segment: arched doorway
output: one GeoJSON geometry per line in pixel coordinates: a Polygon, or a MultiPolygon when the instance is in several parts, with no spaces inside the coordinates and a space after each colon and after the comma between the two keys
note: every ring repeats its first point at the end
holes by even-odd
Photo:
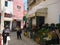
{"type": "Polygon", "coordinates": [[[13,20],[12,26],[12,30],[17,30],[15,29],[17,26],[21,28],[21,21],[19,20],[13,20]]]}

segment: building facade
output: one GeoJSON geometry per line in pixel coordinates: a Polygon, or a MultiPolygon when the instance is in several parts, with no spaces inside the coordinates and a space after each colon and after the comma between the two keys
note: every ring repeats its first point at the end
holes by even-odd
{"type": "Polygon", "coordinates": [[[1,17],[0,19],[2,20],[0,22],[1,24],[0,25],[1,25],[1,30],[3,30],[5,26],[8,25],[11,31],[14,26],[13,25],[16,25],[15,28],[17,25],[20,25],[21,26],[23,21],[23,16],[24,16],[24,4],[22,0],[19,1],[19,3],[16,4],[19,4],[18,6],[13,3],[16,3],[16,2],[14,2],[14,0],[4,0],[4,1],[1,1],[1,4],[0,5],[1,5],[1,9],[0,8],[1,16],[0,17],[1,17]],[[14,23],[14,20],[17,20],[17,21],[15,21],[16,23],[14,23]],[[2,4],[2,2],[4,3],[2,4]],[[17,9],[15,7],[17,7],[17,9]],[[20,20],[21,22],[19,22],[20,20]],[[16,6],[14,7],[14,6],[16,6]],[[20,7],[21,6],[21,8],[20,7]],[[21,9],[19,10],[19,9],[21,9]],[[15,14],[17,14],[15,15],[15,14]],[[14,6],[13,5],[14,5],[14,6]],[[22,5],[22,6],[21,5],[22,5]],[[18,11],[17,11],[18,10],[18,11]],[[15,13],[16,12],[16,13],[15,13]],[[18,22],[18,23],[17,23],[18,22]]]}
{"type": "MultiPolygon", "coordinates": [[[[12,28],[11,24],[12,26],[12,21],[13,9],[13,1],[11,0],[5,0],[3,3],[3,7],[0,8],[3,8],[1,14],[1,30],[3,30],[6,25],[8,25],[11,31],[11,26],[12,28]]],[[[1,5],[2,5],[2,4],[1,3],[1,5]]]]}
{"type": "Polygon", "coordinates": [[[23,16],[24,16],[24,3],[23,3],[23,0],[15,0],[13,1],[14,3],[13,3],[13,17],[12,17],[15,21],[14,21],[15,24],[13,24],[13,28],[15,28],[16,26],[19,26],[20,28],[23,28],[22,22],[23,23],[23,16]],[[15,25],[16,24],[16,25],[15,25]]]}
{"type": "Polygon", "coordinates": [[[8,25],[11,31],[12,27],[12,23],[13,19],[12,20],[13,12],[13,1],[11,0],[5,0],[5,5],[4,10],[5,8],[4,15],[4,26],[8,25]]]}
{"type": "Polygon", "coordinates": [[[2,45],[1,40],[2,29],[4,25],[3,24],[3,19],[2,21],[3,17],[2,15],[5,15],[3,13],[4,5],[4,1],[6,0],[0,0],[0,45],[2,45]],[[2,17],[2,18],[1,19],[1,17],[2,17]]]}
{"type": "Polygon", "coordinates": [[[4,18],[4,14],[2,13],[4,13],[3,9],[4,11],[4,6],[5,2],[4,4],[5,0],[0,0],[0,33],[2,33],[3,25],[4,27],[3,21],[4,23],[3,18],[4,18]]]}
{"type": "Polygon", "coordinates": [[[45,23],[51,24],[52,23],[56,23],[54,24],[59,23],[60,23],[60,2],[59,4],[60,1],[58,0],[30,0],[32,1],[28,0],[28,13],[27,18],[30,17],[32,21],[32,24],[35,25],[41,25],[45,23]]]}

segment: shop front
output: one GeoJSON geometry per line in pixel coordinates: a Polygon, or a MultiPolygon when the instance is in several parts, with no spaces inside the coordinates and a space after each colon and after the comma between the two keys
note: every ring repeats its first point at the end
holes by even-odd
{"type": "MultiPolygon", "coordinates": [[[[28,22],[29,23],[30,31],[29,33],[30,33],[30,38],[31,38],[37,41],[38,40],[39,43],[40,38],[39,37],[38,38],[36,34],[38,33],[38,31],[39,31],[43,24],[45,24],[46,18],[47,17],[47,8],[38,9],[36,12],[31,14],[32,14],[27,16],[28,19],[29,19],[29,22],[28,22]]],[[[40,35],[38,34],[38,35],[40,35]]]]}
{"type": "Polygon", "coordinates": [[[4,24],[3,22],[5,28],[7,25],[11,31],[12,29],[12,18],[4,18],[4,24]]]}
{"type": "Polygon", "coordinates": [[[12,25],[12,31],[16,31],[16,29],[15,29],[17,26],[21,28],[21,21],[19,20],[13,20],[12,25]]]}
{"type": "Polygon", "coordinates": [[[11,31],[12,29],[12,14],[4,13],[4,27],[7,26],[8,26],[11,31]]]}
{"type": "Polygon", "coordinates": [[[44,24],[45,24],[46,19],[47,15],[47,8],[41,8],[43,9],[38,9],[35,14],[36,16],[36,25],[40,27],[41,26],[44,24]]]}
{"type": "Polygon", "coordinates": [[[48,12],[47,8],[41,8],[43,9],[38,9],[35,13],[31,13],[33,14],[27,16],[31,21],[31,23],[29,22],[31,24],[33,25],[31,26],[35,25],[36,26],[40,26],[45,23],[47,15],[47,10],[48,12]]]}

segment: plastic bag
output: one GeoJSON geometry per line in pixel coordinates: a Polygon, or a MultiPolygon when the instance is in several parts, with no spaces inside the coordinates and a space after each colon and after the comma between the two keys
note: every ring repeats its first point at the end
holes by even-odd
{"type": "Polygon", "coordinates": [[[9,35],[8,37],[7,35],[7,40],[10,41],[11,40],[9,35]]]}

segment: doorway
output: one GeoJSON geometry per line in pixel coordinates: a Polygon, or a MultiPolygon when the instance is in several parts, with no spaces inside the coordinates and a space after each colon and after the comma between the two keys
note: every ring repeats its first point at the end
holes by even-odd
{"type": "Polygon", "coordinates": [[[21,21],[13,20],[12,26],[12,30],[15,31],[17,26],[20,27],[21,27],[21,21]]]}
{"type": "Polygon", "coordinates": [[[45,17],[43,16],[37,16],[36,19],[36,25],[40,27],[44,24],[45,21],[45,17]]]}
{"type": "Polygon", "coordinates": [[[8,24],[9,29],[10,27],[10,21],[4,21],[4,26],[5,28],[8,24]]]}
{"type": "Polygon", "coordinates": [[[16,24],[17,22],[17,26],[21,28],[21,21],[17,21],[16,24]]]}

